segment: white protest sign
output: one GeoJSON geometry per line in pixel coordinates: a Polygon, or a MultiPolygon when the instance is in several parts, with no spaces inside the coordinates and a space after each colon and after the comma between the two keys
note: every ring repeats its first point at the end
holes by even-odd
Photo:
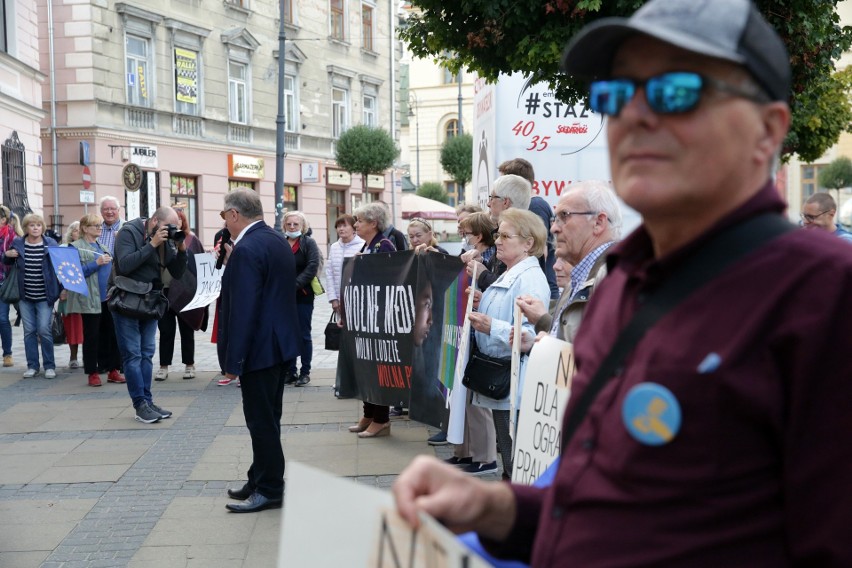
{"type": "Polygon", "coordinates": [[[515,445],[512,481],[517,483],[532,484],[560,454],[562,420],[570,392],[570,386],[575,368],[572,344],[549,336],[544,336],[534,346],[527,364],[515,445]]]}
{"type": "Polygon", "coordinates": [[[396,514],[392,494],[288,460],[288,473],[279,551],[278,567],[309,566],[313,568],[338,568],[342,566],[354,568],[484,568],[488,565],[458,541],[455,536],[431,518],[421,517],[421,527],[414,531],[396,514]]]}
{"type": "Polygon", "coordinates": [[[185,306],[181,311],[185,311],[206,306],[215,300],[219,296],[221,288],[221,279],[224,268],[216,269],[215,267],[216,261],[211,253],[194,254],[196,266],[197,285],[195,295],[190,303],[185,306]]]}

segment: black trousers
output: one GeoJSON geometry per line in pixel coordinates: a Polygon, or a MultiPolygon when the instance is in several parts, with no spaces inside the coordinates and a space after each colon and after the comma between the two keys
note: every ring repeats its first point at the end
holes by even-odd
{"type": "Polygon", "coordinates": [[[172,364],[173,357],[174,353],[176,330],[179,330],[181,341],[181,360],[184,365],[194,365],[194,353],[195,349],[194,340],[194,330],[184,320],[179,317],[177,313],[168,309],[162,319],[158,320],[158,326],[160,334],[159,347],[159,356],[160,366],[168,366],[172,364]]]}
{"type": "Polygon", "coordinates": [[[97,372],[102,373],[108,372],[114,370],[121,370],[122,362],[111,312],[109,310],[106,302],[101,302],[101,315],[99,323],[99,332],[97,348],[97,372]]]}
{"type": "Polygon", "coordinates": [[[83,366],[86,374],[93,374],[98,372],[98,354],[100,338],[100,326],[101,314],[97,313],[88,314],[88,313],[81,314],[83,330],[83,366]]]}
{"type": "Polygon", "coordinates": [[[282,413],[285,373],[288,365],[282,364],[268,368],[244,373],[240,377],[245,420],[251,437],[253,456],[253,462],[248,471],[248,486],[269,499],[279,499],[283,498],[285,461],[281,442],[280,425],[282,413]]]}

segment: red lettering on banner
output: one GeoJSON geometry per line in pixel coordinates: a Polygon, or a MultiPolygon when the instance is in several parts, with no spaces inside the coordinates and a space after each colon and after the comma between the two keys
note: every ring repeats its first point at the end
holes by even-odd
{"type": "Polygon", "coordinates": [[[586,134],[588,131],[588,125],[577,122],[570,125],[559,125],[557,128],[557,134],[586,134]]]}

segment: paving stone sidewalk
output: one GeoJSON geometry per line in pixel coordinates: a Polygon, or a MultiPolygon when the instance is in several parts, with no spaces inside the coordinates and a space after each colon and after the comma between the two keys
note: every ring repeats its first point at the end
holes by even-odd
{"type": "MultiPolygon", "coordinates": [[[[226,488],[240,486],[251,459],[250,441],[242,414],[240,392],[234,385],[218,386],[218,361],[209,333],[196,333],[196,379],[182,380],[183,365],[172,365],[168,379],[152,385],[156,403],[175,412],[172,418],[150,426],[136,422],[125,385],[106,384],[99,388],[88,388],[83,370],[68,370],[68,346],[56,346],[57,379],[22,379],[25,368],[21,327],[14,328],[14,367],[0,370],[0,567],[96,568],[101,567],[275,567],[282,514],[275,510],[249,515],[228,514],[226,488]]],[[[332,391],[337,354],[323,350],[323,331],[330,314],[329,304],[318,298],[313,320],[314,354],[311,384],[303,388],[289,387],[285,390],[282,434],[285,456],[375,487],[387,488],[416,454],[450,455],[449,447],[430,448],[425,440],[437,430],[406,419],[394,420],[391,437],[362,441],[346,430],[360,417],[360,401],[335,399],[332,391]]],[[[179,341],[174,358],[179,361],[179,341]]]]}

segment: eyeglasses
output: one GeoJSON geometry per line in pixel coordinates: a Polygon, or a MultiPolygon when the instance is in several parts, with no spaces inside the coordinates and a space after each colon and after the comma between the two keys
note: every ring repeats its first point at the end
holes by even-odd
{"type": "Polygon", "coordinates": [[[556,224],[563,225],[568,222],[568,221],[572,215],[596,215],[597,213],[592,211],[582,212],[576,212],[566,211],[557,211],[551,219],[551,224],[556,224]]]}
{"type": "Polygon", "coordinates": [[[495,239],[506,240],[517,237],[522,237],[522,235],[514,234],[509,234],[500,232],[496,234],[495,239]]]}
{"type": "Polygon", "coordinates": [[[490,194],[488,198],[488,202],[489,204],[492,200],[499,199],[506,199],[503,197],[492,194],[490,194]]]}
{"type": "Polygon", "coordinates": [[[692,72],[669,72],[642,80],[626,78],[616,78],[591,82],[590,88],[590,106],[594,112],[605,115],[618,116],[623,108],[634,96],[639,87],[643,87],[648,105],[657,114],[671,114],[684,113],[695,109],[700,102],[702,91],[708,86],[717,90],[757,102],[767,102],[766,97],[722,81],[692,72]]]}
{"type": "Polygon", "coordinates": [[[219,212],[221,213],[220,214],[220,216],[223,220],[227,218],[225,216],[227,212],[232,211],[236,211],[236,209],[234,208],[230,208],[219,212]]]}
{"type": "Polygon", "coordinates": [[[832,210],[825,210],[815,215],[803,214],[799,214],[802,220],[807,223],[813,223],[816,219],[832,210]]]}

